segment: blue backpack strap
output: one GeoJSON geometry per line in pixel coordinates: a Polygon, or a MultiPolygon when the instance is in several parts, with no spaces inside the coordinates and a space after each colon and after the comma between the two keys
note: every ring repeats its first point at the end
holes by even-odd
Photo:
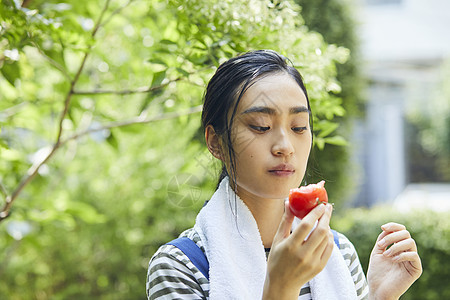
{"type": "MultiPolygon", "coordinates": [[[[181,237],[167,243],[167,245],[172,245],[176,247],[182,251],[191,261],[209,281],[209,263],[205,255],[201,249],[196,245],[194,241],[186,237],[181,237]]],[[[339,239],[337,231],[331,230],[333,234],[335,244],[336,244],[339,249],[340,247],[339,239]]]]}
{"type": "Polygon", "coordinates": [[[199,270],[209,281],[209,263],[205,255],[202,250],[198,247],[194,241],[187,237],[181,237],[171,241],[166,244],[171,245],[176,247],[182,251],[199,270]]]}
{"type": "Polygon", "coordinates": [[[333,234],[334,240],[334,241],[338,248],[340,249],[340,246],[339,239],[337,231],[336,231],[332,229],[331,230],[333,234]]]}

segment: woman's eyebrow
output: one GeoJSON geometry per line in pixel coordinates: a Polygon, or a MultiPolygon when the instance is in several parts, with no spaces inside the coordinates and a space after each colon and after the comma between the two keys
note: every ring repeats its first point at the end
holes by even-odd
{"type": "Polygon", "coordinates": [[[270,115],[274,115],[277,114],[276,110],[273,108],[268,107],[264,106],[254,106],[245,110],[242,114],[257,113],[261,113],[270,115]]]}
{"type": "MultiPolygon", "coordinates": [[[[247,109],[243,112],[241,114],[257,113],[261,113],[271,115],[276,115],[278,110],[270,107],[262,106],[254,106],[247,109]]],[[[289,113],[292,114],[296,114],[305,112],[310,113],[309,109],[305,106],[295,106],[297,107],[292,107],[289,109],[289,113]]]]}
{"type": "Polygon", "coordinates": [[[310,110],[305,106],[299,106],[295,107],[291,107],[289,110],[290,115],[291,114],[295,114],[305,112],[310,113],[310,110]]]}

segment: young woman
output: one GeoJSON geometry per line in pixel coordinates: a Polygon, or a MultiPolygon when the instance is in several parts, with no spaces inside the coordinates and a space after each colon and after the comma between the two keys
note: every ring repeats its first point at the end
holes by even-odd
{"type": "Polygon", "coordinates": [[[329,226],[332,210],[331,205],[319,205],[300,221],[293,216],[286,201],[290,189],[298,187],[303,179],[312,145],[312,129],[311,110],[306,90],[300,74],[295,68],[288,65],[285,58],[273,51],[262,50],[247,53],[231,59],[220,66],[208,85],[205,96],[202,118],[207,146],[212,155],[224,164],[217,191],[199,213],[194,227],[183,232],[181,236],[191,239],[207,258],[209,274],[203,274],[188,256],[174,245],[163,245],[153,256],[149,265],[146,290],[149,299],[398,299],[421,274],[422,268],[414,240],[402,224],[390,223],[384,225],[371,254],[367,282],[354,247],[344,235],[338,234],[338,244],[334,239],[329,226]]]}

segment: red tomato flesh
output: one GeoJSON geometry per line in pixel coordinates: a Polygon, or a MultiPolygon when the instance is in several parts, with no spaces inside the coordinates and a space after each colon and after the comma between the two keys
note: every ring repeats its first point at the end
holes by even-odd
{"type": "Polygon", "coordinates": [[[289,195],[289,203],[290,209],[294,215],[301,219],[305,217],[313,208],[322,203],[328,203],[328,198],[327,193],[324,187],[325,181],[321,181],[318,183],[300,187],[300,188],[291,189],[289,195]]]}

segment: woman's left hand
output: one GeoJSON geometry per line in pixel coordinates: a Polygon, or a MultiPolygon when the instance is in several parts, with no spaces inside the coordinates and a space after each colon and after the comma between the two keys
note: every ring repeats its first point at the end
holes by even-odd
{"type": "Polygon", "coordinates": [[[413,282],[419,278],[422,272],[422,267],[420,258],[417,252],[416,244],[407,230],[404,225],[393,223],[388,223],[380,227],[383,231],[379,236],[371,254],[367,276],[370,293],[370,299],[397,299],[411,286],[413,282]],[[389,249],[386,248],[391,245],[389,249]]]}

